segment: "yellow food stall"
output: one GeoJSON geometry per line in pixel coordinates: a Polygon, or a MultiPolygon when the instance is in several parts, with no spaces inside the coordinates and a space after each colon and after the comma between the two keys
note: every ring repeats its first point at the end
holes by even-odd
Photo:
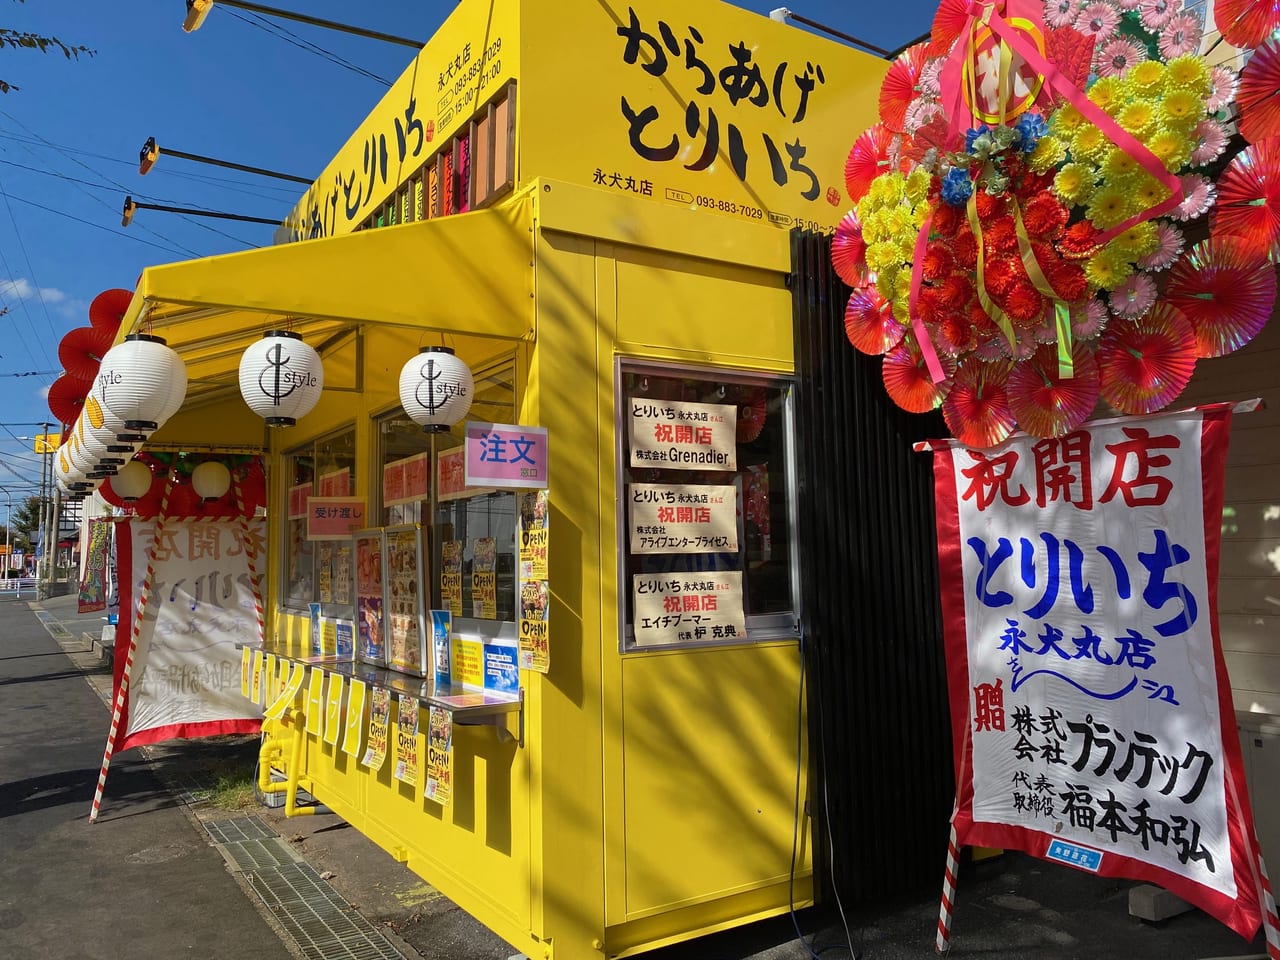
{"type": "MultiPolygon", "coordinates": [[[[287,781],[291,813],[298,784],[529,957],[622,956],[782,912],[813,899],[800,660],[789,230],[830,230],[847,210],[842,171],[851,134],[872,122],[885,62],[714,0],[463,0],[286,218],[273,247],[146,269],[120,332],[163,336],[188,365],[187,405],[154,439],[172,445],[206,440],[267,451],[269,495],[262,672],[267,710],[265,758],[287,781]],[[244,410],[244,351],[278,329],[317,350],[324,366],[321,398],[293,427],[267,426],[244,410]],[[417,395],[456,359],[470,378],[464,419],[425,433],[403,398],[417,395]]],[[[285,354],[274,353],[276,392],[285,354]]]]}

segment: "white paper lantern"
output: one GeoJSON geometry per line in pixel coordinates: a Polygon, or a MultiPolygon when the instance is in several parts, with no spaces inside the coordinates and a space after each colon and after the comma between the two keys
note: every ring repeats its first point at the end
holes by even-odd
{"type": "Polygon", "coordinates": [[[277,330],[267,332],[262,339],[251,345],[242,356],[239,368],[240,391],[247,405],[270,426],[292,426],[315,407],[323,390],[323,363],[318,353],[294,331],[277,330]]]}
{"type": "Polygon", "coordinates": [[[127,502],[133,502],[145,495],[150,490],[153,480],[152,470],[143,462],[136,460],[131,460],[122,467],[116,475],[107,480],[115,494],[127,502]]]}
{"type": "Polygon", "coordinates": [[[120,442],[113,432],[104,426],[99,428],[92,427],[87,410],[82,412],[76,423],[74,434],[79,440],[84,449],[96,458],[97,463],[111,472],[124,465],[136,450],[136,444],[120,442]]]}
{"type": "Polygon", "coordinates": [[[464,418],[471,406],[474,392],[474,381],[470,368],[447,347],[434,346],[424,348],[404,365],[400,374],[399,391],[401,402],[407,414],[428,432],[444,432],[464,418]]]}
{"type": "Polygon", "coordinates": [[[229,490],[231,482],[231,474],[227,467],[219,461],[205,461],[196,466],[191,475],[192,488],[203,500],[211,500],[220,498],[229,490]]]}
{"type": "Polygon", "coordinates": [[[81,470],[75,466],[68,443],[64,442],[57,451],[54,459],[53,472],[55,480],[64,492],[73,492],[87,491],[95,488],[96,484],[81,470]]]}
{"type": "Polygon", "coordinates": [[[95,389],[103,407],[124,422],[127,434],[137,431],[147,434],[156,430],[179,409],[185,399],[188,380],[185,364],[177,353],[166,345],[162,338],[144,334],[132,334],[105,354],[99,370],[95,389]]]}
{"type": "Polygon", "coordinates": [[[91,432],[95,439],[105,445],[110,452],[131,455],[138,445],[149,436],[150,431],[143,432],[129,429],[125,426],[125,421],[106,408],[101,399],[97,381],[86,398],[82,414],[85,420],[87,434],[91,432]]]}

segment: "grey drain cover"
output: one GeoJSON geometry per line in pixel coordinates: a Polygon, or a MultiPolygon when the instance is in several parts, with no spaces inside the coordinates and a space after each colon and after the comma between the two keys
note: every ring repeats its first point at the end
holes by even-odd
{"type": "Polygon", "coordinates": [[[215,843],[236,843],[248,840],[263,840],[276,837],[276,833],[267,823],[257,816],[248,816],[216,821],[206,822],[205,827],[215,843]]]}
{"type": "Polygon", "coordinates": [[[367,920],[349,907],[312,867],[304,863],[290,863],[246,873],[248,881],[277,919],[293,938],[309,960],[404,960],[403,955],[367,920]]]}

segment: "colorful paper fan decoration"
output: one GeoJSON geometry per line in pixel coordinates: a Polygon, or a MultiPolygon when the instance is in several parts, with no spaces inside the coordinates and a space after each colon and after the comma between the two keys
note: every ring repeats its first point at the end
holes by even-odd
{"type": "Polygon", "coordinates": [[[895,346],[903,339],[905,328],[893,315],[890,303],[886,301],[872,283],[855,289],[851,295],[845,311],[845,330],[850,343],[861,352],[870,355],[882,355],[895,346]]]}
{"type": "MultiPolygon", "coordinates": [[[[1060,74],[1078,88],[1083,89],[1089,75],[1096,48],[1096,39],[1071,27],[1060,27],[1046,31],[1046,54],[1049,60],[1056,65],[1060,74]]],[[[1050,102],[1057,104],[1065,101],[1058,91],[1047,85],[1050,102]]]]}
{"type": "Polygon", "coordinates": [[[1232,160],[1218,181],[1219,193],[1218,202],[1211,214],[1211,235],[1216,238],[1229,238],[1247,251],[1273,257],[1280,253],[1280,138],[1271,138],[1247,147],[1232,160]]]}
{"type": "Polygon", "coordinates": [[[845,165],[845,180],[846,190],[852,202],[857,203],[866,193],[872,181],[878,176],[890,170],[889,152],[894,136],[893,132],[882,124],[874,124],[862,133],[854,143],[845,165]]]}
{"type": "Polygon", "coordinates": [[[905,133],[905,115],[908,106],[918,93],[918,84],[926,56],[927,43],[922,42],[910,46],[894,60],[882,82],[879,98],[879,114],[882,122],[890,130],[897,133],[905,133]]]}
{"type": "Polygon", "coordinates": [[[1214,7],[1214,21],[1225,40],[1233,46],[1244,48],[1257,47],[1269,34],[1280,26],[1280,5],[1273,0],[1216,0],[1214,7]]]}
{"type": "Polygon", "coordinates": [[[838,276],[851,287],[857,287],[867,279],[867,271],[865,261],[866,245],[862,232],[861,225],[854,211],[849,211],[837,224],[832,241],[832,262],[838,276]]]}
{"type": "Polygon", "coordinates": [[[1269,319],[1277,294],[1276,270],[1263,253],[1250,251],[1229,237],[1219,239],[1211,238],[1197,244],[1175,264],[1170,274],[1163,300],[1183,313],[1193,329],[1198,357],[1207,358],[1224,356],[1238,349],[1255,337],[1269,319]]]}
{"type": "Polygon", "coordinates": [[[50,387],[48,393],[48,403],[50,411],[61,425],[73,424],[79,416],[86,398],[93,387],[93,379],[77,377],[70,373],[64,373],[50,387]]]}
{"type": "Polygon", "coordinates": [[[72,328],[60,341],[58,349],[58,357],[65,371],[79,378],[90,380],[96,377],[102,357],[112,345],[115,334],[104,327],[89,327],[72,328]]]}
{"type": "Polygon", "coordinates": [[[114,337],[132,300],[133,292],[122,288],[117,288],[104,291],[95,297],[89,307],[89,319],[92,327],[108,330],[114,337]]]}
{"type": "Polygon", "coordinates": [[[1030,360],[1017,364],[1008,377],[1008,404],[1022,430],[1034,436],[1044,438],[1061,437],[1071,432],[1087,419],[1097,405],[1100,390],[1098,368],[1091,350],[1083,344],[1077,343],[1072,353],[1073,371],[1070,377],[1061,377],[1056,344],[1047,344],[1038,348],[1030,360]]]}
{"type": "Polygon", "coordinates": [[[1016,419],[1009,407],[1006,382],[1013,363],[1009,359],[990,363],[968,363],[959,370],[952,387],[942,404],[943,416],[953,435],[967,446],[988,450],[998,445],[1010,436],[1015,428],[1016,419]]]}
{"type": "Polygon", "coordinates": [[[1102,337],[1096,356],[1100,378],[1101,397],[1116,410],[1129,415],[1139,415],[1155,412],[1168,405],[1182,392],[1194,371],[1196,360],[1196,339],[1190,323],[1177,308],[1159,301],[1146,315],[1134,321],[1114,320],[1102,337]]]}
{"type": "Polygon", "coordinates": [[[736,438],[738,443],[750,443],[759,437],[764,428],[767,410],[767,396],[764,388],[754,387],[745,389],[743,396],[739,399],[736,426],[736,438]]]}
{"type": "Polygon", "coordinates": [[[931,30],[931,36],[926,52],[928,57],[940,56],[947,53],[966,25],[969,17],[969,3],[965,0],[941,0],[935,13],[931,30]]]}
{"type": "Polygon", "coordinates": [[[900,408],[913,413],[923,413],[936,409],[945,398],[952,385],[951,377],[955,374],[956,364],[952,358],[940,357],[947,378],[936,384],[932,381],[920,350],[912,338],[905,338],[885,354],[882,370],[882,377],[888,394],[900,408]]]}
{"type": "Polygon", "coordinates": [[[1280,42],[1272,40],[1255,50],[1241,74],[1236,100],[1240,115],[1238,125],[1241,134],[1248,140],[1255,143],[1269,137],[1280,136],[1280,42]]]}

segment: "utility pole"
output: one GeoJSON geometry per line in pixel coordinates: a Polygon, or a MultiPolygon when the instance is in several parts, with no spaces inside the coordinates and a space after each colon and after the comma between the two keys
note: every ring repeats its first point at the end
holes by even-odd
{"type": "Polygon", "coordinates": [[[39,525],[36,532],[37,542],[42,543],[42,552],[39,558],[36,573],[38,584],[44,581],[44,566],[46,562],[48,547],[47,540],[44,536],[48,507],[47,499],[46,472],[49,461],[46,451],[49,425],[47,422],[42,424],[42,435],[36,442],[40,458],[41,469],[39,503],[39,525]]]}

